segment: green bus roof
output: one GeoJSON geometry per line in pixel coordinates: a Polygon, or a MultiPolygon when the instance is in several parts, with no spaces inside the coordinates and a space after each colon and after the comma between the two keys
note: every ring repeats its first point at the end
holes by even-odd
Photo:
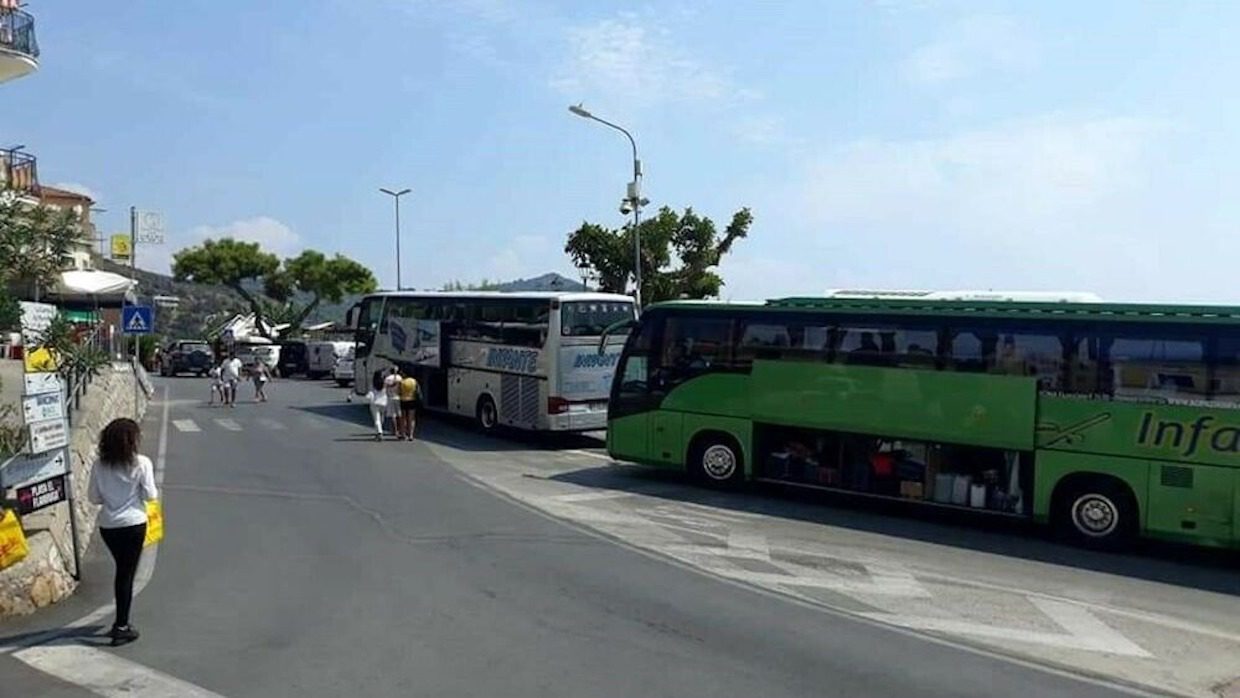
{"type": "Polygon", "coordinates": [[[669,301],[651,306],[672,309],[709,309],[745,311],[823,311],[840,313],[913,316],[940,316],[1046,320],[1070,320],[1104,322],[1127,322],[1132,321],[1240,325],[1240,306],[1121,303],[936,300],[922,300],[898,298],[838,298],[788,297],[752,304],[693,301],[669,301]]]}

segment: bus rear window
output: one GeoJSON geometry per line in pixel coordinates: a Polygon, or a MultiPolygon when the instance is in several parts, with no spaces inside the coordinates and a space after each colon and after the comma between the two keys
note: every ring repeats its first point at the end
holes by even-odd
{"type": "MultiPolygon", "coordinates": [[[[621,302],[572,301],[561,303],[561,335],[566,336],[600,336],[609,325],[633,318],[633,304],[621,302]]],[[[617,334],[625,334],[626,330],[617,334]]]]}

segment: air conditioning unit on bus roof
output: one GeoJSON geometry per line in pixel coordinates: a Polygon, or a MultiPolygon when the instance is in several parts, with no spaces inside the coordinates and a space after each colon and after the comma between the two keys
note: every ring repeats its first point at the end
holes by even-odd
{"type": "Polygon", "coordinates": [[[950,291],[902,290],[833,289],[826,292],[826,298],[853,299],[888,299],[942,301],[976,301],[1059,303],[1095,303],[1102,302],[1102,298],[1096,294],[1087,292],[1055,291],[1000,291],[960,290],[950,291]]]}

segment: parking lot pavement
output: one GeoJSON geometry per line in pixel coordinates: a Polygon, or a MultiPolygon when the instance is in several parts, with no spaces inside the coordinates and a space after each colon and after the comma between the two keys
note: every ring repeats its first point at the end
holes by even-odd
{"type": "Polygon", "coordinates": [[[852,615],[1037,663],[1180,695],[1217,696],[1240,690],[1240,581],[1234,558],[1180,550],[1120,556],[1079,550],[1051,542],[1032,526],[999,525],[987,519],[947,520],[885,507],[877,512],[849,502],[823,502],[821,497],[771,490],[737,493],[709,491],[674,475],[612,462],[596,442],[581,438],[549,445],[524,438],[485,445],[485,439],[438,426],[429,447],[473,482],[554,517],[713,576],[796,599],[815,608],[852,615]]]}

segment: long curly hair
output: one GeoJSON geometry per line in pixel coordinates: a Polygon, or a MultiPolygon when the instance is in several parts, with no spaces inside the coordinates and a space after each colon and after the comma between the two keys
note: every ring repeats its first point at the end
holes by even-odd
{"type": "Polygon", "coordinates": [[[141,440],[141,431],[139,426],[134,420],[126,418],[118,418],[109,423],[100,434],[98,448],[100,461],[108,467],[131,467],[134,463],[141,440]]]}

